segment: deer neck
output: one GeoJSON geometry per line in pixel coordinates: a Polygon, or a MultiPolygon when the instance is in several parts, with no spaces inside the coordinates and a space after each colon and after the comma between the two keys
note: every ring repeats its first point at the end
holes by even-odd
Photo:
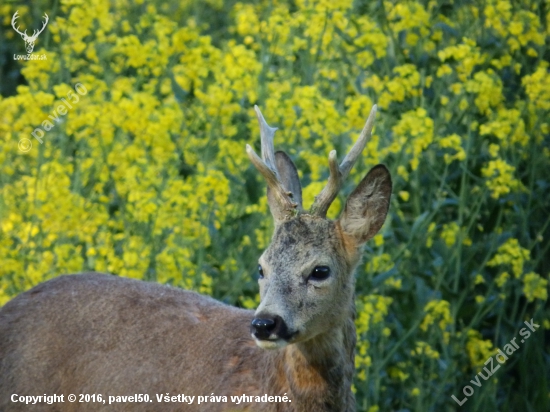
{"type": "Polygon", "coordinates": [[[320,411],[347,411],[355,410],[354,398],[351,390],[351,386],[354,369],[354,351],[356,339],[354,321],[354,308],[352,313],[341,326],[307,341],[290,345],[281,350],[274,353],[272,360],[274,369],[278,372],[273,375],[269,384],[271,393],[286,392],[292,402],[292,407],[297,411],[311,410],[320,411]]]}

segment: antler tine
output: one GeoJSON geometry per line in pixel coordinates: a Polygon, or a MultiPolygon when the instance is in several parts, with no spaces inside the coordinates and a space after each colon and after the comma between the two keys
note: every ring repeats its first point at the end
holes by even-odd
{"type": "Polygon", "coordinates": [[[279,182],[279,178],[277,168],[275,161],[274,146],[274,135],[277,128],[270,127],[265,120],[258,106],[256,104],[254,107],[260,127],[261,143],[261,150],[262,158],[259,157],[252,148],[247,143],[246,150],[251,161],[254,165],[267,180],[269,187],[279,182]]]}
{"type": "Polygon", "coordinates": [[[258,106],[256,104],[254,108],[260,127],[261,142],[261,146],[262,158],[268,167],[274,171],[277,176],[278,174],[277,167],[275,162],[274,139],[274,135],[278,128],[269,126],[265,120],[258,106]]]}
{"type": "Polygon", "coordinates": [[[377,105],[374,105],[372,108],[366,123],[357,141],[338,167],[336,152],[335,150],[331,151],[329,155],[329,165],[330,173],[327,184],[316,198],[310,210],[310,213],[321,217],[325,217],[329,207],[336,197],[349,173],[365,147],[371,135],[377,110],[377,105]]]}
{"type": "Polygon", "coordinates": [[[374,105],[372,108],[366,123],[357,141],[348,154],[344,159],[340,166],[340,170],[342,174],[344,179],[345,179],[351,170],[355,163],[358,158],[361,154],[371,136],[372,131],[377,110],[377,105],[374,105]]]}
{"type": "Polygon", "coordinates": [[[45,20],[42,27],[38,32],[36,35],[37,36],[44,31],[45,28],[49,20],[49,17],[46,12],[43,17],[45,20]]]}
{"type": "Polygon", "coordinates": [[[263,175],[267,182],[268,190],[268,199],[275,199],[273,203],[270,202],[270,207],[274,216],[277,220],[281,220],[291,215],[296,211],[298,204],[292,201],[292,193],[287,191],[283,186],[281,182],[275,158],[274,143],[273,143],[275,131],[278,129],[268,125],[257,105],[254,106],[260,127],[261,141],[261,148],[262,158],[259,157],[251,146],[247,144],[246,149],[249,158],[258,171],[263,175]]]}
{"type": "Polygon", "coordinates": [[[263,175],[267,182],[269,187],[274,186],[278,183],[278,179],[275,171],[270,168],[263,159],[259,157],[251,146],[248,143],[246,146],[246,151],[251,161],[258,171],[263,175]]]}
{"type": "Polygon", "coordinates": [[[13,16],[12,19],[12,26],[16,32],[22,36],[26,35],[26,29],[24,33],[19,30],[20,26],[18,25],[17,27],[15,26],[17,18],[19,17],[18,12],[19,11],[16,11],[13,16]]]}
{"type": "Polygon", "coordinates": [[[37,30],[38,29],[33,30],[33,34],[31,37],[32,39],[36,39],[44,30],[49,20],[49,16],[45,13],[45,14],[43,17],[45,20],[41,29],[37,30]]]}

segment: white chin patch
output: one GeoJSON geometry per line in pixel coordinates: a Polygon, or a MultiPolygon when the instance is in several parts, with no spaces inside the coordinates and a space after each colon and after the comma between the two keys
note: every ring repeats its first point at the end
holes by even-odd
{"type": "Polygon", "coordinates": [[[260,340],[254,337],[254,339],[258,347],[269,350],[280,349],[288,345],[288,342],[282,339],[272,340],[260,340]]]}

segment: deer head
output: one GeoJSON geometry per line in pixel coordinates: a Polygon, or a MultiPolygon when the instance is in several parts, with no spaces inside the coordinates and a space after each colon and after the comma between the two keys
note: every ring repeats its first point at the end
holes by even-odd
{"type": "Polygon", "coordinates": [[[374,105],[358,140],[340,165],[334,150],[328,156],[330,174],[327,184],[317,197],[309,211],[303,211],[301,187],[296,167],[288,155],[281,151],[274,152],[273,138],[276,130],[267,124],[259,109],[255,106],[257,117],[260,124],[262,159],[247,145],[246,149],[250,160],[267,181],[268,203],[275,222],[275,228],[272,242],[259,259],[260,289],[261,301],[251,325],[251,332],[258,346],[268,349],[281,348],[290,343],[305,342],[323,334],[335,334],[353,313],[355,284],[353,273],[360,259],[363,244],[375,235],[384,223],[388,211],[392,187],[390,173],[384,165],[377,165],[370,170],[348,198],[341,216],[336,221],[326,220],[326,214],[347,176],[363,150],[372,132],[376,110],[374,105]]]}
{"type": "Polygon", "coordinates": [[[16,11],[12,18],[11,24],[15,31],[22,36],[23,40],[25,41],[25,45],[26,49],[29,54],[33,52],[34,46],[38,36],[45,28],[49,20],[47,13],[43,16],[45,20],[41,29],[39,30],[34,30],[32,36],[28,36],[26,32],[21,32],[18,25],[16,28],[16,21],[18,17],[18,11],[16,11]]]}

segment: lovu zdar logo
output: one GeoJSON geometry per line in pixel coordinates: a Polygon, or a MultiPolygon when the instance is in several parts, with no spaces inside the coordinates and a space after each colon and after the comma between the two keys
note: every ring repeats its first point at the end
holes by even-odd
{"type": "Polygon", "coordinates": [[[18,11],[16,11],[13,17],[11,22],[12,26],[17,33],[21,35],[25,43],[25,46],[28,54],[32,53],[38,36],[45,28],[49,20],[49,16],[45,13],[43,17],[45,20],[41,29],[39,30],[34,30],[32,36],[27,35],[27,29],[23,32],[19,31],[19,26],[16,27],[16,21],[18,17],[18,11]]]}

